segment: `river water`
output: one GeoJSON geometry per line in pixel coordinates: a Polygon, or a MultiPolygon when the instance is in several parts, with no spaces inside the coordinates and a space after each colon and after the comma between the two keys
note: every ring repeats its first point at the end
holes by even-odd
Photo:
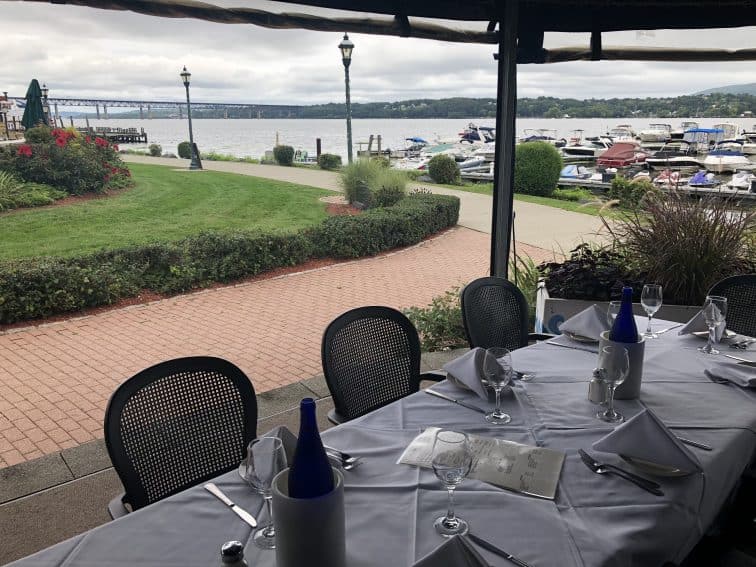
{"type": "MultiPolygon", "coordinates": [[[[193,121],[194,137],[201,152],[216,152],[258,158],[275,145],[277,134],[279,142],[315,154],[316,138],[322,138],[322,152],[334,153],[346,157],[346,128],[344,120],[332,119],[200,119],[193,121]]],[[[495,119],[353,119],[352,124],[355,153],[359,141],[367,141],[370,135],[382,135],[382,148],[400,149],[404,147],[405,137],[418,136],[432,142],[437,138],[454,138],[470,122],[486,126],[495,126],[495,119]]],[[[675,130],[682,120],[644,118],[608,119],[539,119],[526,118],[517,120],[517,133],[522,134],[525,129],[546,128],[556,130],[559,138],[568,138],[572,130],[583,129],[586,136],[602,134],[619,124],[630,124],[636,132],[648,127],[649,123],[671,123],[675,130]]],[[[149,142],[161,144],[164,152],[177,153],[177,143],[188,139],[187,119],[131,119],[89,119],[90,126],[125,127],[143,127],[148,135],[149,142]]],[[[710,127],[717,123],[732,122],[747,130],[753,129],[756,118],[734,119],[700,118],[695,120],[703,127],[710,127]]],[[[85,127],[84,119],[75,119],[75,126],[85,127]]],[[[145,145],[131,145],[135,150],[145,145]]]]}

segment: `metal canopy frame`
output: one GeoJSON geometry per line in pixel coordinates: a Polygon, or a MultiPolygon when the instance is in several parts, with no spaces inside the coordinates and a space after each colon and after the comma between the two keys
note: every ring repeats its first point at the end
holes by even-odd
{"type": "Polygon", "coordinates": [[[664,29],[706,29],[756,26],[756,0],[467,0],[462,10],[458,0],[342,0],[278,0],[282,3],[360,13],[371,17],[326,17],[308,13],[274,13],[248,7],[226,8],[195,0],[0,0],[64,4],[133,12],[160,17],[191,18],[227,24],[249,24],[278,29],[301,29],[412,37],[464,43],[498,44],[497,108],[491,251],[491,275],[507,278],[513,219],[514,154],[516,104],[516,63],[548,63],[579,60],[712,61],[756,60],[756,48],[735,50],[719,49],[681,49],[618,47],[603,47],[601,32],[664,29]],[[543,46],[545,32],[591,32],[590,46],[546,50],[543,46]],[[436,23],[409,18],[475,22],[479,29],[457,29],[436,23]],[[373,14],[389,16],[376,18],[373,14]]]}

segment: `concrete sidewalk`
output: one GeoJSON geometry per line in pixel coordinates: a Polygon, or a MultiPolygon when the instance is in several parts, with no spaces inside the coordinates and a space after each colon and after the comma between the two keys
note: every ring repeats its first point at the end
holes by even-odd
{"type": "MultiPolygon", "coordinates": [[[[604,239],[602,220],[594,216],[516,200],[514,204],[516,219],[515,227],[517,241],[548,250],[566,252],[581,242],[604,239]]],[[[241,174],[312,186],[341,192],[337,173],[310,168],[252,164],[237,162],[203,161],[203,167],[208,170],[241,174]]],[[[430,189],[434,193],[457,196],[461,202],[459,225],[484,233],[491,233],[492,201],[490,196],[435,186],[431,184],[411,183],[409,187],[430,189]]],[[[169,158],[157,158],[124,154],[123,159],[128,162],[164,165],[188,168],[189,161],[169,158]]]]}

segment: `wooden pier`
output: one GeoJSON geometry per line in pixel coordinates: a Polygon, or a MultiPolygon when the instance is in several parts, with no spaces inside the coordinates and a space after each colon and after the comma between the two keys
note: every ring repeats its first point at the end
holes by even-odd
{"type": "Polygon", "coordinates": [[[144,128],[121,128],[99,127],[89,128],[77,128],[78,131],[84,135],[97,136],[103,138],[112,143],[148,143],[148,138],[144,128]]]}

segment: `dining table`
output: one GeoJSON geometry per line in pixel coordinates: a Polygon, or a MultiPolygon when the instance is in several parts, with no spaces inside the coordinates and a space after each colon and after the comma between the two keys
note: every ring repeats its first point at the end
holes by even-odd
{"type": "MultiPolygon", "coordinates": [[[[410,566],[445,543],[433,528],[434,519],[446,511],[447,491],[431,470],[397,463],[400,456],[413,439],[427,427],[435,426],[560,451],[566,455],[553,501],[508,490],[467,477],[455,491],[456,514],[469,522],[471,532],[507,551],[532,567],[581,566],[647,567],[680,562],[713,526],[756,456],[756,390],[710,380],[704,372],[712,364],[726,359],[697,352],[705,340],[691,335],[679,336],[675,330],[646,341],[640,399],[616,400],[616,409],[629,418],[648,408],[675,434],[710,446],[712,451],[689,447],[700,463],[701,471],[681,476],[653,476],[637,470],[616,454],[595,452],[591,446],[617,426],[597,419],[598,406],[588,400],[588,383],[597,364],[597,344],[541,342],[512,352],[513,369],[533,375],[532,381],[515,381],[502,400],[502,408],[513,418],[508,425],[487,424],[481,413],[419,391],[368,414],[321,433],[324,443],[363,458],[360,466],[344,472],[347,564],[351,567],[410,566]],[[577,453],[582,448],[594,456],[659,482],[664,495],[653,495],[620,477],[592,473],[577,453]]],[[[225,541],[238,540],[245,544],[245,557],[251,567],[275,567],[275,551],[257,548],[251,538],[254,530],[200,485],[189,489],[13,563],[16,567],[122,565],[219,566],[219,548],[225,541]]],[[[238,505],[265,522],[263,501],[234,470],[215,478],[214,483],[238,505]]],[[[491,410],[493,402],[443,380],[431,388],[455,398],[491,410]]],[[[481,554],[493,566],[511,566],[509,561],[480,548],[481,554]]],[[[667,327],[672,323],[655,319],[654,329],[667,327]]],[[[738,351],[745,357],[753,351],[738,351]]]]}

